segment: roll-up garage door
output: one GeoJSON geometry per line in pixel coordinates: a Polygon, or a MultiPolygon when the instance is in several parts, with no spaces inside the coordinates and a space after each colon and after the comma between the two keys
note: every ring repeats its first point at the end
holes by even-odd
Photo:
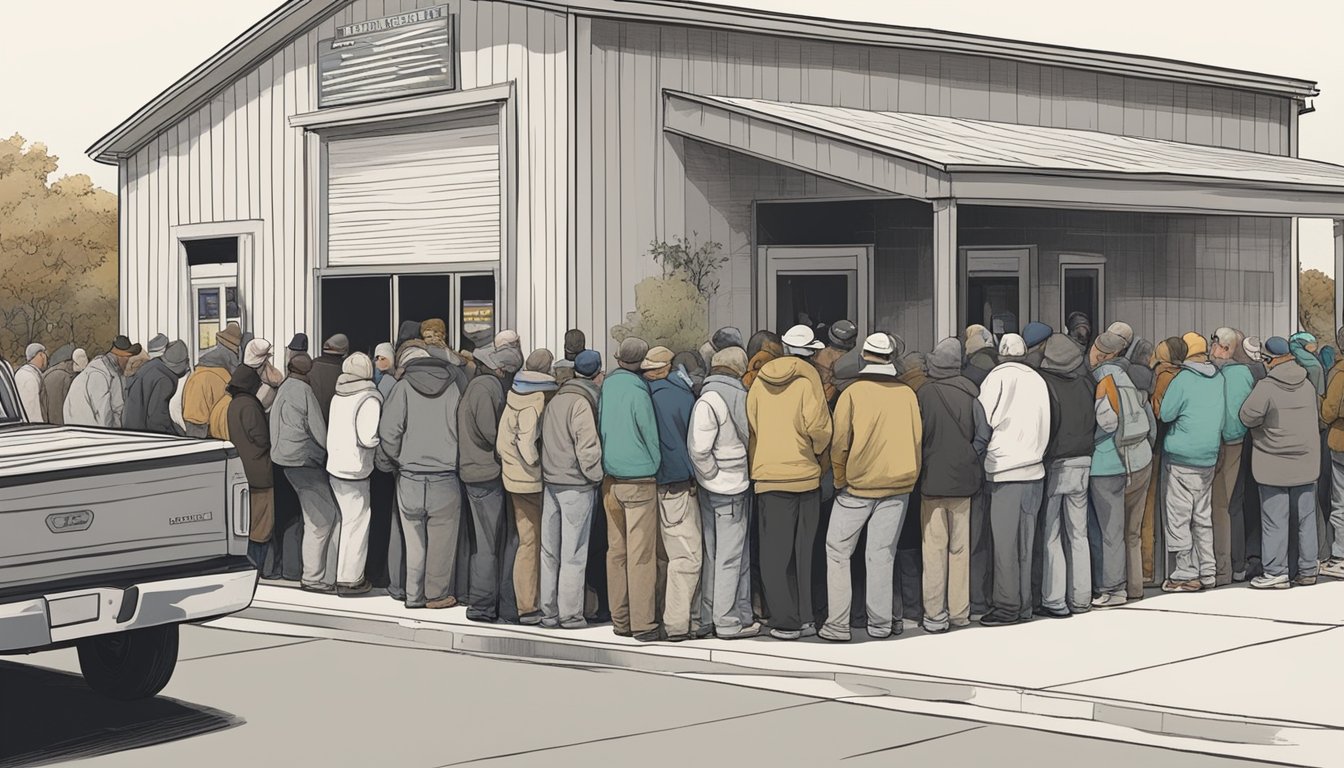
{"type": "Polygon", "coordinates": [[[331,267],[363,267],[491,261],[500,259],[501,187],[498,114],[494,111],[411,132],[333,139],[327,141],[327,262],[331,267]]]}

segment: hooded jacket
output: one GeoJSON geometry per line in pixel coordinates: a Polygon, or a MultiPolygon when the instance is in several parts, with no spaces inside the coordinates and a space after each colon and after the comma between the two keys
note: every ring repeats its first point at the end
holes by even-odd
{"type": "Polygon", "coordinates": [[[606,474],[618,479],[630,480],[655,478],[659,472],[661,461],[658,426],[648,385],[639,375],[624,369],[616,369],[606,376],[601,389],[599,416],[603,466],[606,474]]]}
{"type": "Polygon", "coordinates": [[[504,407],[505,387],[500,378],[490,373],[485,373],[474,378],[467,385],[458,407],[459,465],[458,472],[464,483],[485,483],[498,479],[501,474],[501,465],[496,452],[496,447],[500,418],[504,407]]]}
{"type": "Polygon", "coordinates": [[[1155,414],[1160,418],[1162,403],[1167,390],[1176,376],[1181,370],[1181,363],[1184,359],[1186,348],[1184,343],[1180,338],[1164,340],[1157,345],[1154,352],[1155,363],[1152,368],[1153,374],[1152,406],[1155,414]]]}
{"type": "Polygon", "coordinates": [[[42,390],[43,380],[42,372],[30,363],[27,363],[14,372],[14,379],[20,400],[30,422],[46,422],[42,390]]]}
{"type": "Polygon", "coordinates": [[[406,364],[401,380],[385,403],[379,425],[380,449],[403,476],[438,475],[456,472],[458,465],[458,405],[463,394],[457,379],[463,373],[443,360],[432,356],[411,360],[406,364]]]}
{"type": "Polygon", "coordinates": [[[766,339],[762,342],[760,350],[750,357],[747,370],[743,377],[743,385],[750,391],[761,369],[770,362],[782,356],[784,352],[783,345],[770,339],[766,339]]]}
{"type": "Polygon", "coordinates": [[[1257,383],[1240,410],[1239,418],[1252,434],[1252,476],[1262,486],[1289,487],[1309,484],[1318,481],[1320,470],[1320,445],[1317,409],[1318,400],[1305,368],[1293,360],[1281,360],[1271,364],[1265,379],[1257,383]]]}
{"type": "Polygon", "coordinates": [[[1050,394],[1051,414],[1050,420],[1051,432],[1045,456],[1050,461],[1087,457],[1089,465],[1095,444],[1096,418],[1096,389],[1090,376],[1080,373],[1082,350],[1072,339],[1056,333],[1044,345],[1040,372],[1050,394]]]}
{"type": "Polygon", "coordinates": [[[140,370],[132,382],[128,390],[123,424],[126,429],[145,431],[171,435],[181,435],[180,431],[172,421],[169,405],[179,383],[179,376],[171,370],[162,358],[155,358],[146,363],[140,370]]]}
{"type": "Polygon", "coordinates": [[[92,426],[118,428],[122,426],[124,411],[124,384],[120,367],[113,353],[107,353],[92,360],[84,370],[74,378],[64,404],[64,422],[69,425],[92,426]]]}
{"type": "Polygon", "coordinates": [[[72,382],[75,376],[73,360],[67,355],[61,362],[55,362],[56,357],[62,350],[58,350],[44,372],[42,383],[44,412],[50,424],[64,425],[64,405],[72,382]]]}
{"type": "Polygon", "coordinates": [[[648,382],[657,426],[660,461],[656,479],[659,486],[685,482],[693,478],[693,469],[687,448],[687,438],[692,410],[695,404],[695,397],[692,386],[675,373],[667,377],[648,382]]]}
{"type": "Polygon", "coordinates": [[[1163,452],[1173,463],[1189,467],[1208,468],[1216,466],[1222,442],[1226,405],[1225,385],[1217,368],[1208,362],[1187,361],[1171,381],[1161,402],[1160,420],[1170,425],[1163,444],[1163,452]]]}
{"type": "Polygon", "coordinates": [[[1143,390],[1132,381],[1131,372],[1148,369],[1130,365],[1128,369],[1114,359],[1103,363],[1091,373],[1097,384],[1095,394],[1095,417],[1097,425],[1091,463],[1090,475],[1094,477],[1114,477],[1139,471],[1152,464],[1152,447],[1157,435],[1156,428],[1157,422],[1148,399],[1143,398],[1143,408],[1149,424],[1148,440],[1130,446],[1123,458],[1115,442],[1115,433],[1118,428],[1122,409],[1119,390],[1125,387],[1133,387],[1138,397],[1143,397],[1143,390]]]}
{"type": "MultiPolygon", "coordinates": [[[[541,416],[541,473],[544,484],[564,486],[592,486],[602,481],[605,461],[603,440],[599,430],[599,414],[593,404],[601,402],[602,417],[606,415],[606,385],[600,390],[591,379],[576,375],[559,388],[541,416]]],[[[642,379],[630,372],[631,382],[620,382],[621,385],[636,383],[643,385],[642,379]]],[[[653,450],[657,451],[656,426],[651,426],[654,431],[653,450]]],[[[647,415],[652,419],[652,406],[650,401],[647,415]]],[[[636,391],[630,399],[638,400],[636,391]]]]}
{"type": "Polygon", "coordinates": [[[1043,460],[1051,433],[1051,403],[1049,391],[1042,376],[1022,362],[1010,359],[994,368],[985,379],[978,397],[992,432],[985,456],[986,481],[999,483],[1036,481],[1044,478],[1043,460]]]}
{"type": "Polygon", "coordinates": [[[1289,340],[1290,352],[1298,364],[1303,367],[1311,384],[1319,397],[1325,393],[1325,371],[1319,359],[1310,351],[1306,349],[1307,343],[1314,343],[1314,337],[1309,334],[1298,333],[1292,335],[1289,340]]]}
{"type": "Polygon", "coordinates": [[[965,376],[978,387],[998,363],[997,354],[994,345],[993,336],[982,326],[975,325],[968,328],[966,333],[965,360],[963,371],[965,376]]]}
{"type": "Polygon", "coordinates": [[[990,437],[990,431],[983,406],[978,400],[979,388],[961,372],[961,344],[955,339],[944,339],[928,357],[928,382],[916,393],[923,426],[921,490],[926,498],[969,498],[980,490],[983,480],[983,459],[990,437]]]}
{"type": "Polygon", "coordinates": [[[324,352],[320,357],[314,359],[312,369],[308,376],[310,385],[320,407],[320,411],[324,419],[329,419],[331,401],[334,397],[337,382],[341,374],[344,355],[337,353],[324,352]]]}
{"type": "Polygon", "coordinates": [[[1344,375],[1344,358],[1339,358],[1329,370],[1327,389],[1321,407],[1321,421],[1329,426],[1328,447],[1331,452],[1344,452],[1344,375]]]}
{"type": "Polygon", "coordinates": [[[712,374],[705,380],[700,397],[692,410],[687,441],[687,449],[698,483],[708,491],[723,495],[734,495],[746,492],[749,487],[749,475],[747,458],[750,429],[746,413],[747,392],[740,380],[728,375],[712,374]]]}
{"type": "Polygon", "coordinates": [[[256,371],[240,365],[232,375],[229,389],[230,399],[227,409],[227,428],[231,442],[237,451],[249,485],[258,489],[266,489],[274,487],[270,435],[266,414],[256,394],[262,383],[256,371]]]}
{"type": "Polygon", "coordinates": [[[822,466],[832,437],[833,425],[816,370],[807,360],[795,357],[782,357],[765,364],[748,390],[747,413],[750,430],[749,451],[751,474],[757,493],[778,492],[802,493],[819,489],[823,472],[822,466]]]}
{"type": "Polygon", "coordinates": [[[514,387],[507,393],[496,436],[496,451],[501,463],[501,476],[505,491],[515,494],[536,494],[542,491],[541,423],[548,399],[555,388],[554,382],[550,381],[550,391],[519,391],[520,386],[526,387],[528,372],[522,372],[515,379],[514,387]]]}
{"type": "Polygon", "coordinates": [[[831,458],[836,490],[843,489],[851,496],[874,499],[909,494],[919,478],[922,455],[923,426],[916,394],[910,387],[897,379],[893,366],[869,363],[855,382],[840,395],[835,410],[831,458]]]}
{"type": "Polygon", "coordinates": [[[347,480],[362,480],[370,476],[374,468],[374,453],[379,444],[378,430],[380,422],[383,397],[371,380],[360,373],[343,372],[337,383],[336,391],[332,401],[326,441],[327,452],[326,469],[332,477],[347,480]]]}
{"type": "Polygon", "coordinates": [[[823,391],[828,403],[834,403],[840,391],[835,379],[835,366],[837,362],[852,350],[836,346],[832,344],[819,351],[811,360],[813,364],[817,369],[823,387],[823,391]]]}
{"type": "Polygon", "coordinates": [[[274,463],[283,467],[326,467],[327,422],[304,374],[292,373],[281,385],[270,410],[270,428],[272,459],[274,463]]]}
{"type": "Polygon", "coordinates": [[[197,366],[188,377],[184,384],[183,401],[183,418],[187,423],[204,427],[209,424],[211,414],[220,400],[224,397],[232,372],[240,364],[237,355],[222,345],[218,345],[201,356],[197,366]]]}
{"type": "Polygon", "coordinates": [[[1244,439],[1247,430],[1239,418],[1240,409],[1256,384],[1249,366],[1233,360],[1216,363],[1224,382],[1226,412],[1223,420],[1222,439],[1223,444],[1240,444],[1244,439]]]}

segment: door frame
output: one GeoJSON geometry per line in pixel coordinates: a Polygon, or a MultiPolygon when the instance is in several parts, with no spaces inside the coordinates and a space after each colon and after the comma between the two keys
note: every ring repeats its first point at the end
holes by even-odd
{"type": "Polygon", "coordinates": [[[1058,327],[1062,329],[1066,327],[1067,314],[1065,304],[1065,274],[1067,269],[1091,269],[1097,273],[1097,317],[1089,318],[1093,324],[1094,337],[1099,335],[1107,328],[1105,290],[1106,256],[1093,253],[1068,253],[1062,252],[1058,254],[1059,304],[1060,323],[1058,327]]]}
{"type": "MultiPolygon", "coordinates": [[[[871,278],[873,265],[873,246],[869,244],[850,245],[802,246],[758,246],[757,303],[757,328],[772,329],[777,306],[776,279],[779,274],[826,274],[851,273],[855,276],[851,299],[854,303],[856,317],[852,318],[861,333],[867,333],[873,317],[873,290],[871,278]]],[[[780,332],[785,329],[773,329],[780,332]]]]}
{"type": "Polygon", "coordinates": [[[989,277],[1016,277],[1019,281],[1019,306],[1026,317],[1018,317],[1019,329],[1038,315],[1038,296],[1032,289],[1034,285],[1032,278],[1037,260],[1037,245],[963,246],[959,248],[959,258],[958,317],[963,329],[969,325],[968,280],[971,274],[989,277]],[[1004,252],[1021,252],[1014,254],[1004,252]]]}

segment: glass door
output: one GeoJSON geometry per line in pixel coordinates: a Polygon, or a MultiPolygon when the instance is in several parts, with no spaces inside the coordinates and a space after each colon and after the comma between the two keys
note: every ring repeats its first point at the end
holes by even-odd
{"type": "Polygon", "coordinates": [[[780,333],[797,324],[806,324],[822,333],[825,327],[841,319],[847,319],[855,323],[861,335],[868,333],[872,303],[872,289],[870,280],[872,252],[870,246],[783,247],[769,246],[760,248],[759,256],[764,302],[758,302],[758,327],[772,329],[780,333]]]}

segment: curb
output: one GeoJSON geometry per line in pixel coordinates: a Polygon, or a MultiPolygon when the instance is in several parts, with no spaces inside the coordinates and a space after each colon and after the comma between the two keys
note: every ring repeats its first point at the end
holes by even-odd
{"type": "Polygon", "coordinates": [[[1286,731],[1336,732],[1344,730],[1325,725],[1227,715],[978,682],[898,673],[858,666],[793,659],[757,653],[661,643],[636,646],[567,637],[560,631],[536,631],[504,625],[442,623],[302,607],[259,601],[235,617],[250,620],[323,629],[397,641],[447,651],[531,661],[588,664],[656,673],[712,675],[723,677],[755,675],[831,681],[867,696],[885,696],[922,702],[961,705],[995,711],[1099,723],[1158,735],[1249,746],[1280,746],[1291,740],[1286,731]]]}

